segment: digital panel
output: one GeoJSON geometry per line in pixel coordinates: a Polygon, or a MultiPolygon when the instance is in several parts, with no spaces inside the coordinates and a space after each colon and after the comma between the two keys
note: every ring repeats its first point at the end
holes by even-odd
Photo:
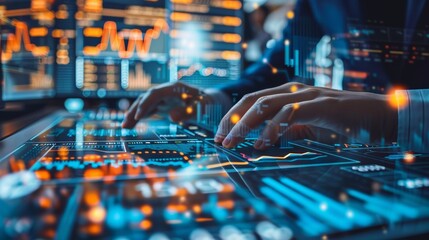
{"type": "MultiPolygon", "coordinates": [[[[134,180],[109,184],[90,183],[66,187],[52,186],[39,186],[30,190],[28,185],[24,186],[35,201],[7,224],[0,227],[0,237],[5,238],[22,238],[31,237],[50,238],[91,239],[120,238],[125,236],[138,239],[203,239],[207,238],[226,239],[241,237],[266,238],[275,234],[276,239],[292,235],[291,229],[282,225],[282,221],[273,221],[271,217],[276,215],[273,208],[256,199],[250,198],[248,194],[238,189],[228,177],[220,175],[208,175],[201,178],[172,178],[160,177],[149,180],[134,180]],[[67,215],[67,224],[61,224],[67,215]],[[22,225],[25,220],[24,228],[16,228],[22,225]],[[57,197],[52,193],[62,195],[57,197]]],[[[29,172],[24,172],[20,177],[24,176],[29,172]]]]}
{"type": "MultiPolygon", "coordinates": [[[[427,199],[423,196],[414,198],[413,194],[398,191],[379,181],[375,181],[370,178],[357,176],[332,167],[313,168],[306,171],[292,171],[278,170],[258,172],[258,174],[242,174],[243,181],[254,194],[270,203],[282,208],[288,214],[296,216],[296,222],[307,236],[316,236],[325,235],[333,237],[341,235],[334,232],[346,232],[352,229],[363,229],[372,227],[383,229],[396,223],[412,219],[428,217],[427,199]],[[385,206],[392,206],[391,210],[387,211],[385,206]]],[[[341,168],[365,168],[364,165],[341,168]]],[[[376,176],[379,171],[373,171],[371,175],[376,176]]],[[[379,234],[387,235],[390,233],[386,232],[379,234]]]]}
{"type": "Polygon", "coordinates": [[[242,17],[242,2],[234,0],[232,1],[171,1],[170,8],[171,14],[170,16],[172,28],[170,33],[171,41],[171,46],[170,50],[172,61],[171,67],[173,67],[171,74],[172,78],[202,87],[213,87],[239,78],[241,69],[242,17]]]}
{"type": "Polygon", "coordinates": [[[368,237],[373,238],[407,236],[427,231],[429,224],[429,181],[427,171],[427,155],[417,153],[401,152],[397,145],[377,146],[357,143],[329,145],[309,140],[291,141],[261,152],[253,148],[255,138],[248,138],[234,149],[227,149],[214,143],[212,133],[198,126],[171,123],[157,116],[140,122],[135,129],[120,129],[120,124],[124,116],[122,112],[102,110],[69,115],[62,117],[0,160],[0,202],[8,208],[1,209],[0,218],[6,223],[0,227],[0,238],[23,238],[27,237],[83,239],[116,237],[139,238],[189,239],[214,238],[227,239],[239,236],[279,239],[302,238],[368,237]],[[392,206],[388,212],[384,206],[392,206]]]}
{"type": "Polygon", "coordinates": [[[114,0],[93,1],[88,0],[78,3],[76,31],[76,75],[75,86],[81,91],[84,96],[101,97],[108,97],[115,92],[127,91],[129,97],[133,97],[152,86],[168,81],[168,53],[167,48],[169,27],[166,20],[167,16],[164,1],[129,1],[125,2],[114,0]]]}
{"type": "Polygon", "coordinates": [[[184,81],[199,87],[213,87],[239,78],[241,70],[241,42],[242,26],[241,13],[242,5],[241,1],[222,1],[208,2],[196,1],[191,3],[165,0],[148,1],[92,0],[56,0],[21,0],[17,1],[1,0],[0,10],[5,19],[2,34],[2,59],[5,76],[4,99],[11,100],[23,98],[32,99],[55,96],[62,97],[114,98],[125,97],[135,97],[152,87],[171,81],[184,81]]]}
{"type": "MultiPolygon", "coordinates": [[[[368,91],[380,93],[388,93],[389,88],[398,85],[404,88],[425,88],[420,77],[422,73],[419,69],[424,68],[429,61],[427,49],[429,44],[427,12],[428,7],[423,5],[415,17],[419,21],[411,22],[403,11],[411,6],[409,1],[400,1],[385,15],[379,15],[379,7],[366,7],[364,16],[356,17],[352,11],[343,9],[345,15],[337,21],[345,23],[341,27],[334,24],[338,29],[320,29],[317,19],[307,16],[300,16],[298,12],[295,19],[291,14],[291,36],[284,41],[285,49],[285,65],[294,69],[294,74],[317,86],[356,91],[368,91]]],[[[371,6],[370,1],[362,1],[363,6],[371,6]]],[[[390,1],[381,1],[380,6],[390,4],[390,1]]]]}
{"type": "Polygon", "coordinates": [[[25,0],[11,1],[4,0],[0,2],[0,14],[4,17],[1,34],[2,56],[2,66],[4,77],[3,100],[10,100],[31,99],[35,98],[52,97],[54,94],[54,81],[53,77],[54,69],[54,45],[51,37],[55,21],[55,15],[52,9],[50,2],[46,1],[23,1],[25,0]]]}

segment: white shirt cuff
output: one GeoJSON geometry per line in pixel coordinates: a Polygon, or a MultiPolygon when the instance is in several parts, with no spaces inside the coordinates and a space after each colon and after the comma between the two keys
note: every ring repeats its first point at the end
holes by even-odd
{"type": "Polygon", "coordinates": [[[396,94],[398,105],[398,143],[404,151],[429,152],[429,90],[397,90],[396,94]]]}

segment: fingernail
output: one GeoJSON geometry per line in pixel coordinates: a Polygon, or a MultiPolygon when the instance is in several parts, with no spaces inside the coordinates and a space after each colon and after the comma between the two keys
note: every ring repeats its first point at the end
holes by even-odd
{"type": "Polygon", "coordinates": [[[259,149],[261,148],[263,144],[263,140],[259,139],[254,143],[254,148],[259,149]]]}
{"type": "Polygon", "coordinates": [[[230,144],[232,139],[231,135],[228,135],[224,140],[222,143],[223,146],[226,147],[230,144]]]}
{"type": "Polygon", "coordinates": [[[222,142],[223,138],[219,135],[216,135],[214,139],[214,141],[218,143],[222,142]]]}

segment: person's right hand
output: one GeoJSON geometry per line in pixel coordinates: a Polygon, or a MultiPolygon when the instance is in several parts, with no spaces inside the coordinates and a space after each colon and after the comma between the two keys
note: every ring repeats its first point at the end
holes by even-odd
{"type": "Polygon", "coordinates": [[[138,97],[131,106],[126,114],[122,124],[122,128],[131,128],[135,126],[140,119],[148,116],[156,111],[158,106],[168,99],[174,98],[180,100],[182,103],[172,109],[169,113],[171,120],[176,122],[188,119],[194,115],[196,111],[195,106],[198,102],[209,102],[208,96],[203,94],[203,92],[199,89],[180,82],[175,82],[173,83],[167,83],[150,89],[138,97]]]}

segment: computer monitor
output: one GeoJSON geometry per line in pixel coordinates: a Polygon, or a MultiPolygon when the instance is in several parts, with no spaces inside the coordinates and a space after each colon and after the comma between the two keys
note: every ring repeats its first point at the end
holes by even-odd
{"type": "MultiPolygon", "coordinates": [[[[1,54],[2,52],[2,47],[0,43],[0,110],[4,108],[3,97],[3,83],[4,85],[3,79],[3,75],[2,58],[1,54]]],[[[0,23],[0,32],[1,32],[2,27],[1,29],[1,24],[0,23]]],[[[0,42],[1,42],[2,37],[1,39],[1,34],[0,33],[0,42]]]]}
{"type": "Polygon", "coordinates": [[[54,48],[53,39],[49,36],[53,29],[55,20],[51,13],[49,8],[45,8],[42,4],[37,5],[36,1],[14,0],[0,0],[0,14],[3,18],[1,36],[2,34],[2,68],[4,76],[3,100],[7,101],[14,100],[18,100],[33,99],[51,97],[55,94],[53,74],[54,70],[54,48]]]}
{"type": "MultiPolygon", "coordinates": [[[[227,81],[238,79],[241,68],[241,15],[242,3],[238,1],[222,1],[218,3],[210,1],[173,1],[169,0],[147,1],[127,1],[113,0],[91,1],[78,2],[74,19],[70,19],[76,22],[75,57],[68,65],[70,74],[65,76],[59,71],[57,77],[59,83],[57,90],[59,95],[69,95],[91,97],[135,97],[149,88],[166,82],[180,80],[201,87],[212,87],[227,81]]],[[[61,67],[68,67],[61,63],[61,67]]]]}
{"type": "Polygon", "coordinates": [[[7,47],[4,54],[7,58],[5,66],[6,77],[5,100],[30,99],[55,96],[60,97],[115,98],[135,97],[151,87],[167,82],[179,80],[201,87],[213,87],[239,78],[241,69],[242,1],[193,1],[153,0],[149,1],[133,0],[89,0],[73,1],[59,0],[55,1],[39,0],[0,0],[0,8],[6,19],[2,45],[7,47]]]}

